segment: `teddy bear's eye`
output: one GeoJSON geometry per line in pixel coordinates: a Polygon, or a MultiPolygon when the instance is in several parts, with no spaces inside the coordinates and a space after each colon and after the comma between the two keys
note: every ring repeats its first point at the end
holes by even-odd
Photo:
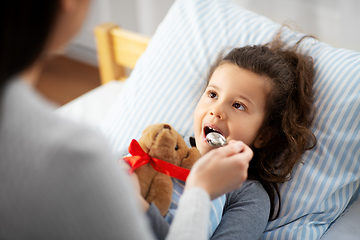
{"type": "Polygon", "coordinates": [[[179,150],[178,149],[178,145],[175,146],[175,151],[179,150]]]}

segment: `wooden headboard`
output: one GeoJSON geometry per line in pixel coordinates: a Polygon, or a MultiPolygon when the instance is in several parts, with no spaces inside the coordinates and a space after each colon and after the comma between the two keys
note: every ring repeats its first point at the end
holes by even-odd
{"type": "Polygon", "coordinates": [[[122,29],[117,25],[113,23],[105,23],[95,27],[95,36],[97,47],[97,51],[101,82],[103,84],[113,80],[124,80],[128,77],[126,74],[126,69],[132,70],[135,66],[137,60],[145,50],[150,40],[149,37],[141,35],[140,34],[122,29]]]}

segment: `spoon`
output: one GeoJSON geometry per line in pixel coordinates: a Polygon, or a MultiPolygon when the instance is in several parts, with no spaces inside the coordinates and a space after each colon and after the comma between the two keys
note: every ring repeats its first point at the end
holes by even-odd
{"type": "Polygon", "coordinates": [[[206,140],[209,144],[210,145],[214,147],[220,147],[226,145],[226,139],[219,133],[216,132],[212,132],[206,135],[206,140]]]}

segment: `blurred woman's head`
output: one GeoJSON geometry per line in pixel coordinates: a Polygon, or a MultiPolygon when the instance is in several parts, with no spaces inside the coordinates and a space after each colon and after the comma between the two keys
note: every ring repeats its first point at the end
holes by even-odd
{"type": "Polygon", "coordinates": [[[76,33],[79,30],[86,15],[90,0],[19,0],[15,1],[0,1],[0,30],[1,34],[0,43],[0,89],[1,91],[6,82],[12,77],[19,74],[29,68],[44,56],[51,52],[55,52],[61,49],[76,33]]]}

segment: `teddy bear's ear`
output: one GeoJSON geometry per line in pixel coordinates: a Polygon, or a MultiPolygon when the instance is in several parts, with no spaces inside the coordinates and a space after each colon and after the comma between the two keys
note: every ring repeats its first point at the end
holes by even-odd
{"type": "Polygon", "coordinates": [[[156,140],[157,136],[165,129],[169,130],[169,131],[173,128],[169,125],[164,123],[155,123],[157,124],[153,124],[149,125],[143,130],[142,135],[138,141],[143,150],[147,153],[149,153],[151,147],[156,140]]]}
{"type": "Polygon", "coordinates": [[[150,124],[152,125],[149,125],[143,130],[142,135],[138,141],[142,149],[147,153],[149,152],[151,144],[152,144],[153,140],[153,135],[156,134],[152,132],[155,131],[155,124],[150,124]]]}
{"type": "Polygon", "coordinates": [[[184,168],[191,169],[191,168],[193,165],[200,157],[201,156],[199,150],[197,148],[193,147],[188,149],[190,150],[189,151],[187,157],[183,159],[180,166],[184,168]]]}
{"type": "Polygon", "coordinates": [[[155,125],[153,124],[148,125],[142,132],[142,136],[143,135],[155,125]]]}

